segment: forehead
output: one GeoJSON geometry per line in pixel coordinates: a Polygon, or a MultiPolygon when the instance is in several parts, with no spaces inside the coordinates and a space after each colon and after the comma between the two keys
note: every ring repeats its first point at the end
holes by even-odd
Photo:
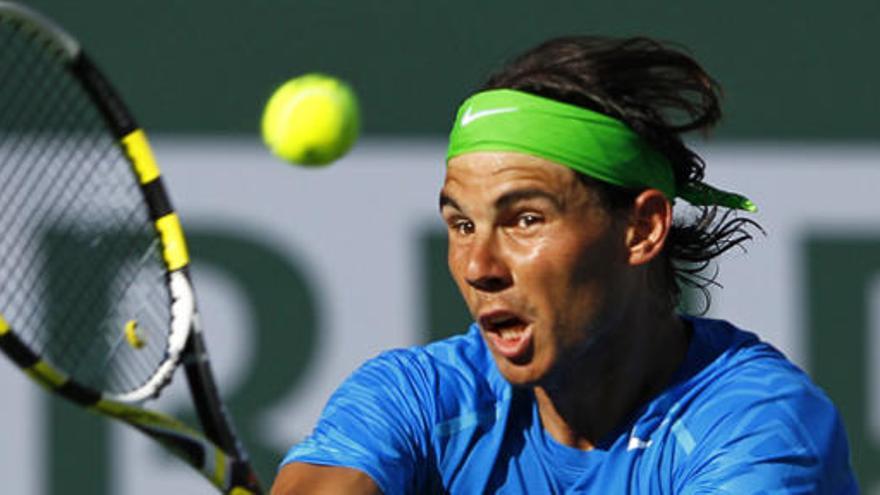
{"type": "Polygon", "coordinates": [[[474,152],[458,156],[450,160],[447,165],[444,189],[444,194],[471,193],[500,194],[510,189],[525,187],[539,188],[552,193],[569,194],[581,185],[575,172],[568,168],[545,159],[514,152],[474,152]]]}

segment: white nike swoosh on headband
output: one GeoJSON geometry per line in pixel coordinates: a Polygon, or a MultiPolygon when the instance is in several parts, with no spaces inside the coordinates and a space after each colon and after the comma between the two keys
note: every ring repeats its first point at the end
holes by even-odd
{"type": "Polygon", "coordinates": [[[460,121],[462,127],[466,126],[478,119],[488,116],[497,114],[513,112],[519,109],[515,107],[508,107],[484,110],[476,112],[472,112],[472,107],[468,107],[465,112],[460,121]]]}

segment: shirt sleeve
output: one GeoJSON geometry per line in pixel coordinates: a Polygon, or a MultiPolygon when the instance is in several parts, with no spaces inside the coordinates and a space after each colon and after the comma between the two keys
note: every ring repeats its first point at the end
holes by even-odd
{"type": "Polygon", "coordinates": [[[772,379],[762,377],[761,387],[749,387],[748,381],[713,407],[706,408],[701,417],[709,421],[710,426],[682,425],[681,430],[691,428],[693,441],[688,470],[676,492],[688,495],[703,494],[764,494],[857,494],[858,489],[851,467],[845,430],[836,408],[820,390],[811,384],[772,383],[772,379]],[[771,393],[755,393],[757,389],[771,393]]]}
{"type": "Polygon", "coordinates": [[[314,430],[305,440],[291,448],[282,461],[281,466],[291,462],[298,462],[355,468],[368,474],[384,493],[416,493],[424,483],[430,419],[428,412],[432,410],[433,399],[430,393],[429,374],[416,355],[409,351],[398,350],[385,353],[369,361],[351,375],[331,396],[314,430]]]}

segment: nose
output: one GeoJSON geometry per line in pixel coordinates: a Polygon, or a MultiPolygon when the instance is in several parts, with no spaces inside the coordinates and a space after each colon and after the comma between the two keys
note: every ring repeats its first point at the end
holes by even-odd
{"type": "Polygon", "coordinates": [[[490,292],[499,292],[512,285],[512,275],[508,266],[500,252],[497,240],[494,235],[488,235],[474,240],[469,250],[465,277],[468,284],[479,291],[490,292]]]}

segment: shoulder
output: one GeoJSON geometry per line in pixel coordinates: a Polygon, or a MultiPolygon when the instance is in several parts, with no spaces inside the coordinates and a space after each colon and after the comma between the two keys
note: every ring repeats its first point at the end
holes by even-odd
{"type": "Polygon", "coordinates": [[[455,380],[466,380],[470,381],[476,379],[484,385],[494,389],[501,383],[505,383],[498,372],[494,362],[476,324],[472,324],[466,333],[435,342],[417,349],[421,361],[436,369],[440,377],[455,380]]]}
{"type": "Polygon", "coordinates": [[[694,344],[709,360],[687,381],[688,391],[683,397],[686,408],[673,431],[690,438],[689,466],[692,475],[709,479],[713,482],[743,487],[763,481],[789,488],[798,483],[819,493],[824,483],[846,484],[850,481],[849,452],[845,432],[838,412],[831,400],[807,375],[780,352],[751,333],[719,320],[694,319],[694,344]]]}
{"type": "Polygon", "coordinates": [[[409,493],[431,484],[434,477],[432,467],[432,437],[437,425],[462,412],[492,399],[491,373],[486,360],[492,361],[478,332],[473,331],[428,345],[386,351],[364,363],[339,386],[330,398],[313,432],[303,441],[291,448],[282,463],[302,462],[317,465],[354,468],[368,474],[384,493],[409,493]]]}
{"type": "Polygon", "coordinates": [[[695,361],[702,361],[689,379],[690,388],[700,390],[699,401],[706,408],[738,409],[759,407],[773,409],[777,407],[785,409],[792,407],[801,412],[807,412],[816,409],[828,412],[836,412],[834,405],[821,388],[812,381],[809,376],[770,344],[762,341],[753,333],[740,329],[725,321],[705,319],[693,319],[694,329],[692,344],[695,361]]]}
{"type": "Polygon", "coordinates": [[[494,402],[504,395],[508,386],[499,373],[476,327],[472,326],[468,332],[426,345],[388,350],[362,364],[334,393],[334,398],[346,397],[345,402],[354,405],[363,401],[385,403],[390,400],[419,409],[418,414],[430,424],[442,421],[449,415],[457,415],[462,410],[480,407],[483,402],[494,402]]]}
{"type": "Polygon", "coordinates": [[[467,332],[427,344],[387,350],[364,362],[352,376],[365,372],[369,373],[378,370],[396,370],[408,373],[448,373],[452,370],[460,368],[468,372],[477,373],[485,371],[485,363],[486,349],[477,330],[472,327],[467,332]]]}

